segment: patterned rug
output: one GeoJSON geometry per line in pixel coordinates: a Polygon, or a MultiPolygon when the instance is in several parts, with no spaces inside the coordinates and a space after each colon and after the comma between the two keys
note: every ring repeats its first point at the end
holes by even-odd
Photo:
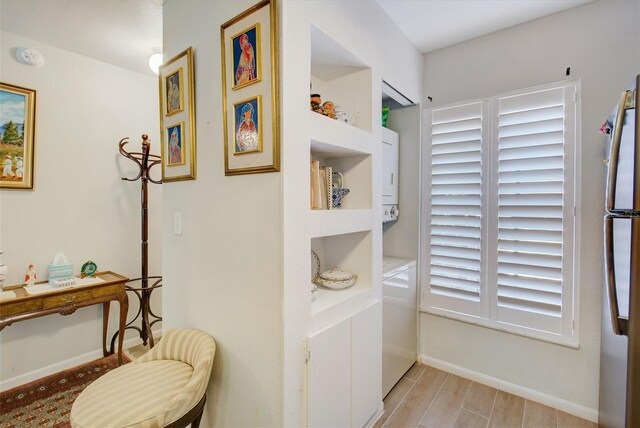
{"type": "MultiPolygon", "coordinates": [[[[69,416],[73,402],[83,389],[95,380],[109,371],[117,367],[117,355],[112,355],[52,375],[18,387],[0,393],[0,428],[23,428],[42,427],[65,428],[70,427],[69,416]]],[[[125,363],[131,360],[123,355],[125,363]]]]}

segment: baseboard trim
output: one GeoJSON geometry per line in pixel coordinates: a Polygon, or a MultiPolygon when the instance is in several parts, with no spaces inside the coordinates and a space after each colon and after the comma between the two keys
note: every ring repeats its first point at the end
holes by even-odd
{"type": "MultiPolygon", "coordinates": [[[[0,381],[0,391],[5,391],[13,388],[56,373],[103,357],[102,348],[74,357],[68,359],[27,373],[0,381]]],[[[127,349],[142,343],[142,340],[138,337],[127,339],[123,342],[123,348],[127,349]]],[[[153,331],[153,337],[161,337],[162,330],[153,331]]]]}
{"type": "Polygon", "coordinates": [[[380,402],[377,410],[375,414],[371,417],[367,423],[366,423],[364,428],[370,428],[374,426],[375,424],[385,412],[384,407],[384,403],[380,402]]]}
{"type": "Polygon", "coordinates": [[[459,366],[434,358],[424,355],[420,355],[418,360],[422,363],[433,367],[492,387],[548,406],[590,421],[598,423],[598,410],[584,406],[550,395],[500,379],[459,366]]]}

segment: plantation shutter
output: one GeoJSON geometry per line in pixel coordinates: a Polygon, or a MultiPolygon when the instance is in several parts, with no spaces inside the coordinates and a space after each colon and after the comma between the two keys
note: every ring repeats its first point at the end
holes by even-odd
{"type": "Polygon", "coordinates": [[[430,224],[429,288],[431,305],[479,315],[481,292],[482,256],[481,243],[482,184],[482,103],[474,103],[455,107],[433,110],[431,123],[430,224]]]}
{"type": "Polygon", "coordinates": [[[565,242],[572,236],[573,201],[565,198],[567,164],[574,159],[567,159],[566,135],[567,125],[572,131],[573,125],[565,113],[573,111],[573,87],[562,87],[518,95],[498,98],[494,105],[498,115],[497,192],[497,226],[496,283],[497,321],[528,327],[561,334],[563,326],[563,303],[563,296],[565,285],[571,286],[571,266],[564,257],[565,242]],[[567,99],[572,103],[569,110],[567,99]]]}

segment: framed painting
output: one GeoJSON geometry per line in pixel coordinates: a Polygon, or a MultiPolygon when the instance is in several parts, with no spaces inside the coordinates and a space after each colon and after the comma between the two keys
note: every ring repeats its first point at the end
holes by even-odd
{"type": "Polygon", "coordinates": [[[234,175],[280,171],[279,82],[279,65],[278,53],[279,42],[276,4],[276,0],[264,0],[221,25],[222,78],[225,170],[225,175],[234,175]]]}
{"type": "Polygon", "coordinates": [[[185,164],[184,127],[184,121],[167,127],[166,126],[165,141],[167,141],[167,146],[165,149],[168,154],[166,157],[166,167],[173,167],[185,164]]]}
{"type": "Polygon", "coordinates": [[[195,123],[194,82],[194,69],[192,48],[190,47],[174,57],[161,66],[159,72],[160,113],[162,168],[162,181],[167,182],[196,179],[196,146],[195,123]]]}
{"type": "Polygon", "coordinates": [[[166,105],[167,108],[166,113],[167,116],[171,116],[184,110],[183,81],[183,68],[179,67],[175,72],[165,77],[166,105]]]}
{"type": "Polygon", "coordinates": [[[234,70],[232,90],[237,90],[241,88],[261,81],[261,63],[262,63],[260,47],[260,24],[257,23],[252,26],[244,30],[233,36],[231,43],[233,55],[233,70],[234,70]]]}
{"type": "Polygon", "coordinates": [[[2,161],[2,174],[0,178],[0,188],[13,189],[34,189],[35,118],[36,114],[36,90],[29,89],[5,83],[0,83],[0,157],[2,161]]]}
{"type": "Polygon", "coordinates": [[[233,108],[234,116],[234,155],[239,155],[262,151],[262,141],[261,96],[258,96],[240,101],[234,104],[233,108]]]}

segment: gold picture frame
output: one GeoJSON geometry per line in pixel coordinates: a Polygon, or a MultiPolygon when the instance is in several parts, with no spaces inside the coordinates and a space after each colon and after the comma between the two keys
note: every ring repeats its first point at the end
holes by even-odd
{"type": "Polygon", "coordinates": [[[0,83],[0,109],[1,113],[0,134],[0,154],[2,161],[2,168],[0,176],[0,188],[6,189],[34,190],[35,152],[36,91],[31,89],[5,83],[0,83]]]}
{"type": "Polygon", "coordinates": [[[184,111],[184,89],[183,68],[179,67],[176,71],[165,77],[164,85],[165,96],[167,101],[166,106],[166,117],[171,116],[180,112],[184,111]]]}
{"type": "Polygon", "coordinates": [[[263,0],[221,25],[220,36],[221,40],[223,109],[225,170],[227,176],[245,174],[273,172],[280,172],[279,75],[279,44],[276,0],[263,0]],[[257,75],[245,82],[238,82],[236,75],[240,63],[237,57],[239,48],[234,51],[234,40],[240,46],[239,38],[248,33],[248,43],[255,42],[255,53],[257,75]],[[238,130],[241,108],[250,101],[254,103],[253,121],[257,129],[258,145],[252,143],[248,146],[238,146],[238,130]],[[256,36],[250,35],[253,30],[256,36]]]}
{"type": "Polygon", "coordinates": [[[262,79],[262,74],[261,67],[262,63],[261,42],[261,32],[260,23],[258,22],[236,34],[231,37],[231,44],[233,65],[232,70],[235,70],[232,80],[232,90],[237,90],[250,85],[260,82],[262,79]]]}
{"type": "Polygon", "coordinates": [[[178,122],[165,128],[165,134],[164,136],[167,142],[167,146],[166,167],[174,167],[182,165],[185,165],[186,161],[185,157],[184,122],[178,122]]]}
{"type": "Polygon", "coordinates": [[[233,108],[234,140],[234,156],[248,154],[256,152],[262,152],[263,148],[262,127],[262,97],[259,95],[235,102],[233,108]]]}
{"type": "MultiPolygon", "coordinates": [[[[160,116],[161,151],[162,157],[162,181],[167,182],[189,180],[196,179],[196,139],[195,122],[194,67],[193,52],[191,46],[162,65],[159,70],[160,116]],[[169,78],[178,75],[177,91],[173,95],[174,108],[170,108],[169,78]],[[176,151],[175,140],[171,142],[171,135],[175,129],[180,151],[176,151]],[[171,117],[170,125],[165,127],[165,122],[171,117]],[[176,101],[179,97],[180,109],[177,109],[176,101]],[[174,145],[172,153],[172,142],[174,145]]],[[[174,85],[176,79],[172,79],[174,85]]]]}

